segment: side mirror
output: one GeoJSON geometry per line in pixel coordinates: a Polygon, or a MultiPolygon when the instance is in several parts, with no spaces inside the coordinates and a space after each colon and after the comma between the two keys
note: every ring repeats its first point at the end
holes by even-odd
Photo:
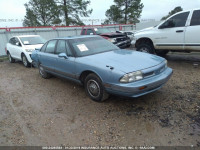
{"type": "Polygon", "coordinates": [[[17,41],[16,46],[21,46],[19,42],[18,43],[17,41]]]}
{"type": "Polygon", "coordinates": [[[95,35],[92,33],[90,33],[90,35],[95,35]]]}
{"type": "Polygon", "coordinates": [[[68,59],[68,56],[64,53],[60,53],[58,56],[58,57],[68,59]]]}

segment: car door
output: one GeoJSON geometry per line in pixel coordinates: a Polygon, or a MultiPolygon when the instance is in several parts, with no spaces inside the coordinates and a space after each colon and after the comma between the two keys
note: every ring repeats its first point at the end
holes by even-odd
{"type": "Polygon", "coordinates": [[[43,46],[41,50],[38,54],[39,60],[39,64],[43,66],[46,71],[50,72],[54,72],[55,66],[55,64],[57,60],[57,55],[55,53],[55,49],[57,42],[57,40],[52,40],[50,41],[43,46]]]}
{"type": "Polygon", "coordinates": [[[75,58],[72,53],[70,49],[66,40],[58,40],[57,48],[56,49],[55,54],[57,55],[56,60],[57,58],[57,62],[55,64],[55,72],[60,75],[68,78],[73,78],[74,80],[75,76],[75,58]],[[68,56],[66,57],[59,57],[59,53],[60,55],[62,53],[64,53],[68,56]]]}
{"type": "Polygon", "coordinates": [[[15,37],[13,37],[9,40],[8,47],[7,46],[8,50],[12,57],[15,57],[16,53],[15,55],[15,48],[14,50],[15,44],[15,37]]]}
{"type": "Polygon", "coordinates": [[[188,12],[179,13],[179,14],[173,16],[167,20],[162,24],[159,26],[157,31],[154,36],[154,43],[156,43],[155,47],[157,48],[155,49],[166,49],[183,50],[184,48],[184,39],[186,26],[186,22],[188,18],[189,14],[189,10],[188,12]]]}
{"type": "Polygon", "coordinates": [[[191,21],[186,29],[185,38],[185,50],[196,50],[200,51],[200,37],[199,39],[200,31],[200,10],[194,10],[192,14],[191,21]]]}
{"type": "Polygon", "coordinates": [[[22,45],[18,38],[16,36],[15,39],[15,46],[14,44],[15,58],[16,58],[20,60],[21,60],[22,46],[22,45]]]}

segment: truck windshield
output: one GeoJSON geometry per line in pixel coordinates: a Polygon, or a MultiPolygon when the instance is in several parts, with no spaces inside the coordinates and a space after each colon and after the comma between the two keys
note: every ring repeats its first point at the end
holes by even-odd
{"type": "Polygon", "coordinates": [[[86,56],[91,55],[92,55],[105,52],[116,50],[120,49],[119,48],[107,40],[101,37],[89,37],[85,38],[81,38],[71,39],[69,41],[70,46],[72,47],[78,57],[86,56]]]}
{"type": "Polygon", "coordinates": [[[106,33],[110,33],[112,32],[108,29],[104,28],[96,28],[93,30],[95,30],[97,35],[98,35],[106,33]]]}
{"type": "Polygon", "coordinates": [[[39,36],[32,36],[30,37],[20,37],[20,39],[24,45],[32,45],[43,44],[47,41],[46,40],[39,36]]]}

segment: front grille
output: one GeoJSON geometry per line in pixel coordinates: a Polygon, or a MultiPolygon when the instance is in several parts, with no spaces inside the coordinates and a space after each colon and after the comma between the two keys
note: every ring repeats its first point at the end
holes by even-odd
{"type": "Polygon", "coordinates": [[[158,74],[164,71],[165,69],[165,65],[156,70],[156,74],[158,74]]]}
{"type": "Polygon", "coordinates": [[[149,77],[155,75],[154,71],[150,72],[144,74],[144,78],[149,77]]]}
{"type": "Polygon", "coordinates": [[[153,71],[148,72],[143,74],[144,78],[150,77],[154,75],[156,75],[162,73],[165,69],[165,65],[163,65],[163,66],[153,71]]]}

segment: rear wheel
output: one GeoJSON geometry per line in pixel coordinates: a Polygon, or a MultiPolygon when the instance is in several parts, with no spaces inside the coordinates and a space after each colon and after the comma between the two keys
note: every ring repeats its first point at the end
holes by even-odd
{"type": "Polygon", "coordinates": [[[49,73],[48,74],[40,64],[38,68],[39,68],[39,74],[40,74],[42,78],[47,79],[49,79],[51,76],[49,73]]]}
{"type": "Polygon", "coordinates": [[[9,52],[8,53],[9,62],[11,63],[14,63],[15,62],[15,58],[14,60],[9,52]]]}
{"type": "Polygon", "coordinates": [[[94,74],[89,74],[86,78],[84,84],[85,90],[88,96],[93,100],[97,102],[101,102],[105,100],[109,97],[109,94],[105,92],[107,91],[104,90],[103,84],[102,86],[102,82],[98,76],[94,74]]]}
{"type": "Polygon", "coordinates": [[[155,52],[153,45],[149,43],[141,43],[141,44],[137,46],[137,51],[143,52],[147,53],[154,54],[155,52]]]}
{"type": "Polygon", "coordinates": [[[29,63],[25,55],[23,53],[22,55],[22,61],[24,66],[26,67],[30,67],[31,65],[31,63],[29,63]]]}

